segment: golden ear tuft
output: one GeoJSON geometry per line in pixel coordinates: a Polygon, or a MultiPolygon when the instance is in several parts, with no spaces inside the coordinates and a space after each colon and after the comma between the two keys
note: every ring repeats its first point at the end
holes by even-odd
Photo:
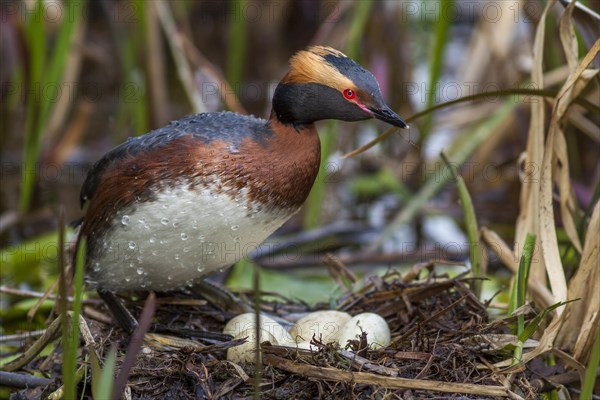
{"type": "Polygon", "coordinates": [[[324,57],[330,54],[340,57],[346,57],[344,54],[332,48],[323,46],[313,46],[305,50],[300,51],[290,58],[290,71],[281,82],[288,84],[317,83],[334,88],[342,92],[346,89],[352,89],[356,90],[354,83],[347,77],[341,73],[338,69],[326,61],[324,57]]]}

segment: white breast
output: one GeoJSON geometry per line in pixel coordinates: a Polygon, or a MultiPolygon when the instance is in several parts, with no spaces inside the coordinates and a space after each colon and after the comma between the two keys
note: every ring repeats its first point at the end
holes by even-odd
{"type": "Polygon", "coordinates": [[[190,189],[186,186],[175,189],[170,189],[157,194],[154,201],[137,203],[117,215],[109,232],[100,242],[94,258],[90,260],[89,280],[92,286],[116,291],[131,290],[169,290],[191,284],[207,274],[230,266],[258,248],[264,240],[297,211],[271,209],[264,209],[256,205],[249,206],[245,192],[233,199],[226,194],[207,189],[190,189]]]}

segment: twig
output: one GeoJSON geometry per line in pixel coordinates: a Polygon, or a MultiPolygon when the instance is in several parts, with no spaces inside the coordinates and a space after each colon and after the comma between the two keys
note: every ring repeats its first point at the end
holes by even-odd
{"type": "Polygon", "coordinates": [[[42,330],[29,331],[16,334],[6,335],[0,335],[0,342],[21,341],[35,337],[37,337],[43,335],[46,331],[46,329],[40,329],[42,330]]]}
{"type": "Polygon", "coordinates": [[[411,334],[419,328],[436,319],[440,316],[447,312],[455,307],[468,297],[468,295],[464,295],[443,309],[437,312],[430,317],[415,325],[415,326],[408,330],[403,334],[395,338],[390,344],[390,346],[395,345],[393,344],[399,343],[406,337],[411,334]]]}
{"type": "Polygon", "coordinates": [[[199,51],[188,37],[182,34],[181,37],[182,41],[188,56],[192,63],[216,80],[218,83],[218,89],[222,99],[228,108],[233,111],[243,114],[248,114],[248,113],[239,101],[233,89],[218,67],[213,64],[199,51]]]}
{"type": "MultiPolygon", "coordinates": [[[[4,293],[27,298],[44,298],[47,300],[59,300],[60,296],[58,295],[48,294],[40,292],[23,289],[18,289],[4,285],[0,285],[0,293],[4,293]]],[[[83,300],[83,304],[87,304],[96,305],[100,303],[99,299],[93,298],[95,299],[87,299],[83,300]]],[[[73,296],[67,296],[67,301],[72,302],[73,300],[73,296]]],[[[53,283],[54,286],[56,283],[53,283]]]]}
{"type": "MultiPolygon", "coordinates": [[[[64,314],[61,314],[55,319],[35,342],[23,353],[16,359],[1,367],[2,370],[11,372],[20,369],[36,357],[47,345],[58,337],[61,331],[61,322],[64,314]]],[[[78,325],[79,330],[84,341],[90,351],[96,352],[96,344],[92,334],[84,318],[80,314],[78,325]]],[[[66,325],[72,325],[72,312],[67,312],[66,317],[67,318],[66,325]]]]}
{"type": "Polygon", "coordinates": [[[188,352],[199,352],[203,350],[207,347],[194,340],[184,338],[177,336],[163,334],[147,333],[144,336],[144,343],[152,349],[163,352],[170,351],[178,351],[184,349],[188,352]]]}
{"type": "Polygon", "coordinates": [[[85,305],[83,308],[83,312],[86,316],[87,317],[103,323],[103,324],[110,325],[113,323],[113,319],[108,315],[92,307],[85,305]]]}
{"type": "Polygon", "coordinates": [[[421,379],[429,369],[431,367],[434,357],[435,350],[439,337],[439,333],[441,332],[437,331],[437,336],[430,354],[425,366],[423,368],[416,376],[415,378],[417,379],[421,379]]]}
{"type": "Polygon", "coordinates": [[[206,111],[202,98],[196,87],[193,75],[188,62],[186,58],[183,43],[182,36],[178,30],[168,4],[161,0],[150,3],[156,7],[157,13],[173,56],[181,83],[186,94],[195,112],[200,113],[206,111]]]}
{"type": "MultiPolygon", "coordinates": [[[[58,285],[60,279],[62,279],[60,275],[54,281],[51,285],[43,294],[38,300],[35,304],[27,313],[27,317],[29,322],[31,322],[35,316],[38,310],[42,305],[51,295],[51,293],[55,291],[58,285]]],[[[62,254],[58,255],[62,257],[62,254]]],[[[73,301],[70,298],[69,301],[73,301]]]]}
{"type": "Polygon", "coordinates": [[[52,379],[38,377],[36,376],[22,374],[11,372],[0,371],[0,387],[9,387],[20,388],[43,387],[53,382],[52,379]]]}
{"type": "Polygon", "coordinates": [[[355,364],[361,368],[364,368],[370,371],[375,372],[381,375],[385,375],[393,377],[397,377],[399,372],[398,369],[393,368],[389,368],[382,365],[378,365],[373,363],[369,360],[345,349],[339,350],[339,354],[348,360],[355,364]]]}
{"type": "Polygon", "coordinates": [[[328,266],[329,273],[332,278],[337,284],[341,288],[351,289],[358,280],[356,276],[344,263],[339,257],[331,253],[327,253],[323,258],[323,263],[328,266]]]}
{"type": "Polygon", "coordinates": [[[11,372],[19,369],[29,363],[34,358],[51,342],[60,335],[61,329],[61,324],[62,316],[54,320],[46,330],[42,336],[37,340],[23,353],[16,359],[1,367],[2,370],[11,372]]]}
{"type": "Polygon", "coordinates": [[[374,385],[387,388],[426,390],[437,392],[472,394],[486,396],[508,397],[511,395],[505,387],[445,382],[382,376],[370,373],[362,372],[343,371],[335,368],[323,367],[295,363],[289,360],[270,354],[264,354],[264,359],[265,364],[296,374],[308,377],[334,381],[347,382],[374,385]]]}
{"type": "MultiPolygon", "coordinates": [[[[0,286],[0,293],[4,293],[22,297],[33,298],[44,298],[46,295],[46,293],[39,292],[22,289],[18,289],[14,288],[4,285],[0,286]]],[[[50,294],[46,297],[49,299],[55,300],[59,299],[59,296],[50,294]]],[[[73,301],[73,297],[67,297],[68,301],[73,301]]],[[[53,285],[54,287],[54,282],[53,285]]]]}
{"type": "MultiPolygon", "coordinates": [[[[362,265],[369,266],[376,264],[402,263],[417,262],[421,261],[431,250],[427,248],[423,247],[413,251],[389,253],[385,254],[377,253],[369,253],[361,251],[335,255],[338,260],[347,266],[358,266],[362,265]]],[[[262,267],[277,270],[303,268],[322,268],[322,260],[314,254],[299,255],[295,252],[293,257],[289,256],[290,252],[285,255],[273,256],[262,256],[253,260],[262,267]]],[[[440,257],[447,258],[443,263],[453,265],[464,265],[464,262],[451,260],[450,258],[463,259],[468,255],[467,251],[458,252],[453,250],[438,249],[435,255],[440,257]]]]}

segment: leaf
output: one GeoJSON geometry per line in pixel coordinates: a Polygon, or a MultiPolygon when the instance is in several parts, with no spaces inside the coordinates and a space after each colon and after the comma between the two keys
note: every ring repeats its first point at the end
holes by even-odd
{"type": "MultiPolygon", "coordinates": [[[[518,270],[515,254],[498,234],[485,227],[481,228],[481,234],[488,247],[495,252],[500,259],[513,273],[517,274],[518,270]]],[[[533,279],[528,279],[528,290],[534,302],[542,307],[546,307],[552,304],[552,295],[548,288],[545,285],[538,281],[533,279]]]]}
{"type": "Polygon", "coordinates": [[[556,340],[556,344],[562,348],[571,350],[574,357],[581,362],[585,362],[590,355],[594,341],[600,332],[600,292],[597,285],[600,280],[600,270],[597,265],[600,258],[600,200],[595,206],[589,223],[585,242],[579,267],[569,285],[569,298],[582,298],[581,302],[567,306],[563,326],[556,340]]]}
{"type": "Polygon", "coordinates": [[[592,393],[593,395],[597,374],[597,370],[600,363],[600,331],[596,336],[589,361],[587,365],[584,380],[582,387],[581,394],[580,398],[592,398],[592,393]]]}
{"type": "MultiPolygon", "coordinates": [[[[545,103],[539,99],[535,99],[531,105],[531,114],[526,151],[526,157],[524,165],[524,175],[520,197],[520,211],[517,221],[514,248],[515,254],[522,249],[527,233],[539,234],[540,228],[539,217],[537,212],[540,202],[540,166],[542,165],[545,127],[545,103]]],[[[533,62],[531,84],[538,89],[543,89],[544,85],[543,74],[543,65],[545,30],[545,23],[548,12],[556,1],[550,1],[546,5],[538,23],[533,48],[533,62]]],[[[547,282],[543,258],[532,266],[531,278],[542,283],[547,282]]]]}
{"type": "MultiPolygon", "coordinates": [[[[553,262],[557,259],[559,264],[548,267],[548,273],[552,281],[557,282],[564,281],[564,275],[558,254],[555,229],[554,225],[546,225],[546,229],[541,231],[542,235],[542,252],[546,260],[546,264],[549,261],[553,262]],[[559,275],[555,277],[551,274],[555,271],[559,271],[559,275]]],[[[551,323],[545,330],[541,338],[539,347],[523,356],[523,361],[526,362],[554,348],[554,343],[559,333],[564,336],[562,327],[564,320],[564,314],[561,309],[558,317],[553,319],[551,323]]],[[[598,40],[586,55],[573,74],[570,74],[566,82],[561,89],[554,108],[553,118],[564,105],[563,95],[571,89],[600,50],[600,40],[598,40]]],[[[544,196],[544,200],[550,204],[550,208],[548,211],[548,203],[541,205],[540,210],[545,210],[543,216],[546,224],[553,224],[553,216],[551,212],[551,184],[548,174],[550,160],[545,158],[547,164],[545,185],[542,186],[545,192],[544,196]]],[[[554,128],[549,135],[549,141],[553,139],[553,134],[554,128]]],[[[596,269],[598,256],[593,261],[596,269]]],[[[556,297],[555,286],[552,286],[554,296],[556,297]]],[[[573,329],[572,327],[567,326],[566,330],[573,329]]],[[[547,148],[552,148],[552,142],[547,148]]],[[[566,293],[559,294],[566,297],[566,293]]],[[[580,326],[575,329],[579,330],[580,326]]],[[[589,279],[588,275],[585,279],[589,279]]]]}
{"type": "MultiPolygon", "coordinates": [[[[524,245],[522,255],[520,260],[515,283],[512,288],[511,299],[509,306],[509,314],[514,315],[513,311],[525,305],[526,289],[536,241],[536,236],[531,234],[527,234],[524,245]]],[[[514,360],[513,364],[519,363],[522,358],[523,348],[523,344],[528,337],[521,338],[526,330],[525,325],[525,315],[517,315],[517,324],[516,333],[519,338],[517,345],[514,350],[514,360]]],[[[537,327],[537,325],[533,330],[532,335],[537,327]]]]}
{"type": "Polygon", "coordinates": [[[112,398],[113,394],[114,374],[116,361],[116,348],[111,347],[105,360],[103,369],[99,373],[99,363],[92,367],[92,388],[93,398],[97,400],[108,399],[112,398]],[[96,372],[93,372],[95,368],[96,372]]]}
{"type": "MultiPolygon", "coordinates": [[[[576,24],[585,44],[588,49],[592,47],[594,43],[600,35],[600,16],[594,11],[587,7],[579,1],[565,0],[559,0],[566,7],[570,4],[574,4],[573,17],[575,24],[576,24]]],[[[600,68],[600,59],[594,59],[595,67],[600,68]]]]}
{"type": "Polygon", "coordinates": [[[71,317],[62,319],[63,329],[62,343],[64,348],[63,353],[63,362],[62,369],[65,398],[75,398],[76,393],[77,373],[77,359],[80,340],[79,318],[81,314],[83,287],[83,280],[86,249],[86,240],[81,240],[77,249],[75,269],[74,290],[74,298],[71,317]],[[68,321],[72,321],[69,325],[68,321]]]}
{"type": "MultiPolygon", "coordinates": [[[[555,137],[564,135],[560,127],[574,98],[580,93],[588,82],[597,74],[598,70],[586,71],[588,66],[600,50],[600,38],[577,67],[569,76],[566,82],[561,89],[554,105],[543,158],[540,190],[541,192],[539,210],[541,249],[554,296],[557,301],[563,301],[567,299],[567,287],[559,251],[553,209],[553,198],[552,169],[555,152],[555,137]]],[[[557,168],[567,168],[566,165],[557,165],[557,168]]],[[[566,191],[570,190],[563,187],[559,189],[566,191]]]]}
{"type": "Polygon", "coordinates": [[[90,354],[91,382],[93,398],[98,399],[100,398],[95,395],[99,390],[99,386],[101,378],[102,373],[102,369],[96,352],[92,351],[90,354]]]}
{"type": "Polygon", "coordinates": [[[552,305],[546,308],[533,319],[518,336],[519,341],[524,342],[528,339],[532,337],[542,322],[550,312],[555,310],[564,305],[577,301],[579,299],[565,302],[560,302],[552,305]]]}
{"type": "MultiPolygon", "coordinates": [[[[553,166],[555,167],[556,175],[554,179],[559,189],[560,197],[560,206],[563,223],[566,232],[576,250],[581,254],[581,243],[577,231],[575,220],[575,213],[578,208],[571,185],[569,169],[569,164],[566,141],[562,129],[559,128],[555,141],[553,166]]],[[[561,40],[568,64],[570,73],[572,73],[577,69],[578,61],[578,47],[577,40],[572,23],[572,13],[576,3],[572,2],[567,8],[560,20],[559,27],[560,36],[561,40]]],[[[557,121],[561,120],[563,115],[557,115],[557,121]]]]}

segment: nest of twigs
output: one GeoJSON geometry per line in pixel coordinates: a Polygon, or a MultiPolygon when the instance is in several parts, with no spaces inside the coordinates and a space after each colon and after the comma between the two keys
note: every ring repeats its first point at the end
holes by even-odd
{"type": "MultiPolygon", "coordinates": [[[[240,343],[220,334],[226,321],[235,315],[194,297],[188,292],[159,296],[151,330],[146,336],[128,376],[124,397],[135,399],[189,399],[252,398],[259,390],[259,397],[267,399],[364,398],[432,399],[437,398],[481,399],[486,398],[528,398],[546,387],[552,379],[564,377],[561,368],[535,372],[535,362],[503,369],[493,366],[497,362],[511,358],[510,343],[516,340],[511,334],[513,320],[489,321],[487,309],[471,292],[468,279],[436,276],[432,269],[424,280],[416,281],[419,271],[402,276],[392,272],[383,277],[372,277],[362,289],[348,292],[337,301],[337,308],[354,315],[365,311],[377,313],[387,320],[392,333],[392,343],[384,348],[375,351],[368,348],[368,330],[355,340],[342,345],[321,343],[320,338],[312,337],[313,351],[262,343],[262,364],[259,369],[253,364],[236,364],[226,360],[226,349],[240,343]]],[[[131,336],[126,334],[109,319],[103,305],[98,303],[84,307],[84,314],[95,350],[102,360],[111,346],[117,348],[117,372],[131,356],[127,351],[131,336]]],[[[46,372],[55,381],[44,388],[28,389],[14,394],[14,398],[45,398],[60,386],[61,356],[57,353],[32,360],[28,368],[46,372]]],[[[323,304],[311,307],[299,302],[281,298],[277,301],[259,301],[261,309],[273,315],[293,321],[307,312],[330,307],[323,304]]],[[[81,391],[90,392],[89,374],[78,384],[81,391]]],[[[137,314],[141,311],[143,302],[130,300],[129,305],[137,314]]],[[[89,342],[82,352],[90,351],[89,342]]],[[[251,299],[254,294],[243,294],[251,299]]]]}

